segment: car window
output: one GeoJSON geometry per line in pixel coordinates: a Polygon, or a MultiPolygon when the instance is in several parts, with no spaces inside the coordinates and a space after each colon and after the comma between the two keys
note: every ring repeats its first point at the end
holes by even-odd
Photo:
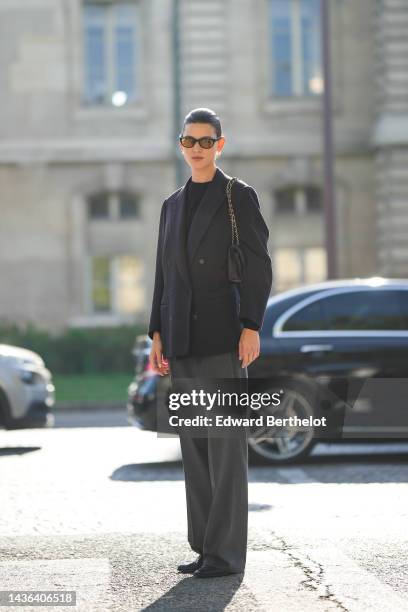
{"type": "MultiPolygon", "coordinates": [[[[295,295],[286,298],[279,302],[275,303],[271,303],[267,308],[265,312],[265,316],[264,321],[262,328],[263,332],[266,330],[270,330],[280,315],[281,315],[285,312],[291,307],[299,302],[299,295],[295,295]]],[[[302,299],[306,299],[308,297],[312,295],[317,292],[314,290],[312,291],[304,292],[302,295],[302,299]]]]}
{"type": "Polygon", "coordinates": [[[403,289],[398,292],[399,296],[399,301],[404,323],[404,327],[407,331],[408,329],[408,289],[406,290],[403,289]]]}
{"type": "Polygon", "coordinates": [[[283,331],[301,331],[324,330],[329,329],[326,317],[322,305],[322,300],[320,299],[304,307],[287,320],[283,327],[283,331]]]}
{"type": "Polygon", "coordinates": [[[403,308],[400,293],[406,293],[396,290],[371,290],[367,291],[353,291],[332,295],[321,299],[305,307],[288,319],[283,328],[284,331],[295,330],[303,331],[316,330],[402,330],[407,329],[407,308],[403,308]]]}

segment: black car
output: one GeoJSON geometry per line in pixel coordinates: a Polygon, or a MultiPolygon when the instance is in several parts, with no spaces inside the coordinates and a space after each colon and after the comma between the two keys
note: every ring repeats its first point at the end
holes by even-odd
{"type": "MultiPolygon", "coordinates": [[[[287,429],[251,428],[249,446],[250,458],[278,464],[293,462],[306,456],[318,441],[361,441],[408,439],[408,280],[374,277],[366,279],[346,279],[323,282],[280,293],[269,299],[260,336],[261,354],[248,368],[250,391],[280,393],[281,401],[278,409],[274,409],[275,416],[296,416],[303,418],[326,416],[330,426],[326,432],[312,427],[291,427],[287,429]]],[[[149,367],[150,337],[138,337],[135,347],[136,375],[128,390],[128,421],[146,429],[168,431],[161,423],[167,423],[167,397],[170,390],[170,376],[157,376],[149,367]]]]}

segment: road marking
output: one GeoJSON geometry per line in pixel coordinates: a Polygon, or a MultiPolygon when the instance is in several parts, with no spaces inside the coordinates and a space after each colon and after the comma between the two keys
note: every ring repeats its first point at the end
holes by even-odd
{"type": "Polygon", "coordinates": [[[76,604],[75,609],[82,609],[78,606],[84,606],[88,609],[100,610],[109,609],[113,601],[111,590],[112,569],[108,558],[82,558],[78,559],[36,559],[16,561],[0,561],[0,582],[2,590],[35,590],[76,591],[76,604]]]}
{"type": "Polygon", "coordinates": [[[380,608],[396,612],[408,612],[408,600],[401,596],[388,585],[382,582],[373,574],[355,562],[337,547],[315,546],[307,552],[298,547],[286,546],[282,540],[280,549],[277,543],[281,540],[278,536],[269,550],[257,551],[249,551],[244,581],[262,610],[269,612],[284,610],[288,612],[328,612],[333,610],[348,612],[377,612],[380,608]]]}
{"type": "Polygon", "coordinates": [[[341,551],[338,546],[316,546],[310,551],[310,555],[323,571],[323,583],[330,585],[330,589],[338,595],[344,603],[346,609],[352,612],[376,612],[380,609],[392,610],[394,612],[408,612],[408,599],[398,594],[392,587],[378,579],[374,574],[367,570],[341,551]]]}
{"type": "Polygon", "coordinates": [[[360,565],[342,551],[338,545],[318,545],[292,544],[278,532],[262,531],[263,551],[248,551],[247,563],[244,582],[262,609],[268,612],[281,611],[292,612],[328,612],[334,610],[348,612],[377,612],[380,608],[396,612],[408,612],[408,599],[380,580],[371,572],[360,565]]]}
{"type": "Polygon", "coordinates": [[[244,578],[244,583],[258,604],[260,611],[269,612],[300,612],[326,612],[339,611],[338,605],[326,599],[319,602],[320,592],[316,589],[305,588],[305,574],[301,566],[295,564],[282,549],[271,548],[270,550],[258,551],[249,551],[244,578]]]}

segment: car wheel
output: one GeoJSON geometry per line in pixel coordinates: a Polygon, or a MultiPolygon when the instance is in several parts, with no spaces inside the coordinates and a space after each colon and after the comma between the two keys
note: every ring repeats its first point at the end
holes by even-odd
{"type": "MultiPolygon", "coordinates": [[[[255,426],[250,428],[250,433],[248,440],[249,461],[254,464],[284,464],[295,463],[308,456],[317,442],[314,438],[314,427],[303,428],[296,426],[289,427],[255,426]]],[[[304,418],[316,416],[313,407],[317,396],[305,386],[294,383],[290,386],[286,386],[280,405],[268,411],[266,408],[259,410],[259,414],[273,414],[277,418],[293,417],[304,418]]],[[[267,393],[274,393],[277,389],[268,389],[267,393]]]]}

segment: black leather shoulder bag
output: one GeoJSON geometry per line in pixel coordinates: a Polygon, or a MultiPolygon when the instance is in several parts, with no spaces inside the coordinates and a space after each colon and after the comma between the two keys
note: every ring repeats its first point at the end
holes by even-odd
{"type": "Polygon", "coordinates": [[[228,183],[226,189],[228,204],[228,209],[231,222],[232,240],[228,250],[228,277],[230,282],[234,283],[238,283],[242,282],[243,275],[245,267],[245,257],[242,249],[239,243],[238,229],[233,208],[231,192],[232,186],[237,179],[236,177],[232,177],[228,183]]]}

